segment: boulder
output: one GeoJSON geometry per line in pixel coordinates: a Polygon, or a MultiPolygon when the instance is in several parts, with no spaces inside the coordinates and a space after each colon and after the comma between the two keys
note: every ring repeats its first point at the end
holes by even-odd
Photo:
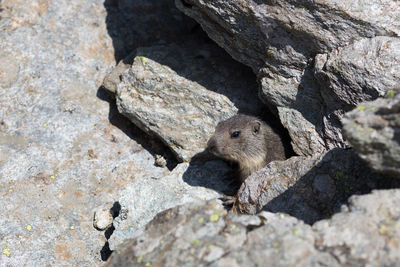
{"type": "Polygon", "coordinates": [[[207,200],[224,196],[225,193],[230,193],[232,186],[232,182],[228,174],[230,169],[228,165],[220,161],[209,161],[204,164],[199,163],[195,164],[182,163],[177,165],[172,172],[161,177],[151,176],[144,178],[135,180],[125,186],[125,188],[119,192],[119,197],[116,203],[119,216],[114,219],[113,224],[114,230],[108,240],[109,249],[113,250],[125,240],[133,236],[145,226],[154,216],[163,211],[179,205],[207,200]]]}
{"type": "Polygon", "coordinates": [[[215,200],[209,202],[180,206],[160,213],[147,225],[145,229],[134,238],[126,241],[114,252],[106,265],[107,267],[120,266],[140,266],[144,265],[153,266],[258,266],[272,265],[277,266],[306,266],[315,265],[319,262],[323,262],[332,266],[338,265],[335,259],[327,253],[321,252],[314,247],[315,237],[311,227],[292,217],[281,214],[274,214],[265,212],[256,216],[228,214],[221,204],[215,200]]]}
{"type": "Polygon", "coordinates": [[[347,114],[343,120],[344,128],[344,132],[346,137],[362,159],[363,159],[375,170],[400,178],[400,95],[399,90],[390,90],[385,98],[380,98],[376,100],[362,103],[355,109],[347,114]]]}
{"type": "MultiPolygon", "coordinates": [[[[120,77],[120,82],[117,86],[116,93],[117,106],[120,112],[147,133],[161,139],[174,153],[179,161],[189,161],[192,157],[205,149],[207,141],[213,133],[217,123],[232,116],[238,112],[256,113],[262,111],[263,107],[256,94],[256,85],[254,81],[249,81],[253,76],[250,71],[229,59],[221,49],[212,44],[205,44],[198,52],[193,53],[198,44],[191,42],[183,44],[156,45],[144,48],[138,48],[132,60],[132,65],[119,76],[118,75],[124,67],[123,63],[115,69],[116,74],[105,80],[104,85],[114,84],[111,77],[120,77]]],[[[109,92],[115,87],[110,86],[109,92]]]]}
{"type": "Polygon", "coordinates": [[[376,188],[384,188],[396,186],[397,182],[384,175],[372,171],[364,161],[360,159],[356,152],[350,149],[344,149],[336,148],[324,154],[310,158],[304,157],[293,157],[285,161],[278,161],[270,163],[264,168],[250,176],[242,185],[238,193],[237,207],[241,212],[254,214],[263,210],[275,212],[284,212],[296,217],[310,224],[330,216],[340,210],[340,206],[345,203],[352,194],[365,194],[376,188]]]}
{"type": "Polygon", "coordinates": [[[382,190],[366,195],[351,197],[348,206],[343,206],[341,211],[329,219],[320,221],[312,227],[293,217],[282,213],[272,213],[264,211],[257,215],[240,215],[233,213],[227,214],[226,210],[217,201],[211,201],[175,207],[159,214],[140,232],[132,240],[127,240],[114,251],[106,266],[207,266],[367,266],[385,266],[396,265],[400,259],[398,244],[400,240],[399,228],[400,224],[400,190],[382,190]]]}
{"type": "MultiPolygon", "coordinates": [[[[329,61],[325,72],[324,59],[341,53],[335,52],[342,48],[353,55],[347,59],[349,64],[335,65],[335,73],[345,75],[349,66],[355,69],[348,74],[352,84],[368,96],[370,88],[377,85],[374,77],[388,67],[392,70],[378,80],[385,85],[378,90],[380,95],[387,90],[387,85],[393,83],[398,77],[399,60],[398,53],[398,38],[400,34],[400,19],[397,15],[400,11],[400,3],[391,0],[380,1],[376,0],[350,3],[342,0],[328,1],[264,1],[231,1],[175,0],[176,6],[186,14],[196,20],[213,40],[222,47],[235,59],[251,67],[256,74],[261,87],[261,96],[278,114],[282,124],[287,128],[292,140],[294,151],[299,155],[311,156],[322,153],[328,149],[347,146],[341,132],[339,120],[342,114],[352,108],[344,106],[340,97],[351,93],[346,91],[346,84],[332,88],[335,78],[335,74],[330,74],[329,61]],[[363,63],[376,62],[371,67],[372,71],[362,72],[366,67],[363,63]],[[355,57],[357,64],[350,64],[355,57]],[[384,37],[375,39],[378,35],[384,37]]],[[[348,99],[352,107],[360,102],[360,98],[348,99]]],[[[370,95],[377,97],[376,93],[370,95]]]]}

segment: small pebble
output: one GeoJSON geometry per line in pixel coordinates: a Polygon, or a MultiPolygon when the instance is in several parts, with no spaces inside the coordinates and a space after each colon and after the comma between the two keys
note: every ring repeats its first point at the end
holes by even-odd
{"type": "Polygon", "coordinates": [[[167,163],[166,159],[162,156],[157,154],[155,156],[155,165],[159,167],[166,167],[167,163]]]}
{"type": "Polygon", "coordinates": [[[109,208],[100,208],[94,212],[94,216],[93,225],[96,229],[102,231],[108,228],[112,225],[113,219],[112,215],[109,208]]]}

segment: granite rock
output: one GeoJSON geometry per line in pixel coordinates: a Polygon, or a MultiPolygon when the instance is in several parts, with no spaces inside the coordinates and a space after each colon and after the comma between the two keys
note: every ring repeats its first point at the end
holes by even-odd
{"type": "MultiPolygon", "coordinates": [[[[0,266],[101,266],[108,253],[105,245],[109,232],[99,232],[93,226],[93,211],[124,198],[120,194],[133,180],[138,187],[153,177],[157,179],[171,174],[169,168],[160,168],[154,165],[154,155],[159,154],[167,159],[167,167],[172,160],[167,148],[141,131],[119,113],[115,104],[100,87],[106,74],[134,48],[163,41],[177,41],[189,38],[195,23],[176,9],[172,1],[88,1],[6,0],[0,2],[0,202],[0,266]],[[135,4],[134,10],[125,7],[135,4]]],[[[171,188],[164,188],[164,192],[175,193],[171,188]]],[[[189,189],[185,186],[186,194],[190,195],[189,189]]],[[[180,183],[173,188],[179,191],[180,183]]],[[[196,173],[195,167],[191,166],[191,170],[196,173]]]]}
{"type": "Polygon", "coordinates": [[[106,207],[104,208],[97,208],[94,212],[93,225],[97,230],[101,231],[105,230],[111,226],[113,222],[113,217],[110,210],[112,208],[106,207]]]}
{"type": "Polygon", "coordinates": [[[228,214],[221,204],[216,201],[180,206],[160,213],[148,224],[144,230],[131,240],[125,241],[112,255],[106,266],[140,266],[144,265],[161,266],[248,266],[305,266],[316,265],[319,261],[333,266],[337,265],[336,259],[327,253],[319,252],[313,245],[315,238],[310,226],[296,219],[282,214],[262,213],[257,216],[228,214]]]}
{"type": "Polygon", "coordinates": [[[136,234],[140,230],[155,216],[159,213],[170,208],[186,203],[202,201],[224,196],[224,193],[231,191],[232,183],[228,174],[230,170],[229,166],[221,161],[210,161],[204,163],[182,163],[177,165],[171,173],[160,177],[154,177],[150,176],[143,179],[131,181],[125,188],[119,192],[118,206],[119,214],[114,220],[113,225],[115,229],[108,241],[110,250],[114,250],[120,243],[136,234]]]}
{"type": "Polygon", "coordinates": [[[367,193],[376,188],[398,186],[397,182],[387,177],[371,170],[363,160],[359,158],[356,152],[350,149],[344,149],[336,148],[324,154],[310,158],[304,157],[293,157],[285,161],[278,161],[270,163],[264,168],[248,177],[242,185],[238,193],[237,207],[241,212],[254,214],[263,210],[287,213],[310,224],[322,219],[327,218],[339,210],[341,205],[345,203],[351,195],[367,193]]]}
{"type": "MultiPolygon", "coordinates": [[[[218,122],[226,119],[237,113],[239,109],[244,112],[257,113],[263,108],[256,95],[255,82],[248,81],[247,77],[254,78],[249,71],[226,57],[221,49],[212,44],[204,44],[197,53],[192,53],[199,44],[190,42],[178,45],[173,44],[153,46],[145,48],[137,48],[131,67],[120,75],[121,82],[117,85],[116,98],[119,111],[147,133],[161,139],[174,153],[179,161],[188,161],[195,155],[203,151],[218,122]]],[[[105,84],[109,83],[106,78],[105,84]]]]}
{"type": "Polygon", "coordinates": [[[400,38],[379,36],[379,37],[361,39],[347,46],[338,48],[330,52],[329,54],[317,55],[315,59],[315,75],[321,85],[321,95],[326,105],[326,110],[328,120],[324,120],[324,127],[329,128],[329,131],[325,131],[331,140],[344,140],[342,133],[342,125],[341,120],[345,112],[349,111],[356,107],[360,102],[372,100],[385,95],[387,91],[399,84],[400,78],[400,38]]]}
{"type": "Polygon", "coordinates": [[[212,201],[181,206],[160,213],[141,231],[132,240],[126,240],[113,254],[105,266],[141,266],[145,265],[160,266],[321,266],[395,266],[400,259],[398,244],[400,240],[399,230],[400,216],[400,190],[395,190],[372,191],[372,194],[351,197],[348,206],[342,206],[342,210],[331,218],[317,222],[312,227],[293,217],[282,213],[261,212],[257,215],[240,215],[233,213],[228,214],[218,202],[212,201]]]}
{"type": "MultiPolygon", "coordinates": [[[[400,4],[396,1],[384,0],[386,1],[375,0],[350,3],[342,0],[328,1],[323,0],[313,1],[231,1],[175,0],[177,7],[198,22],[211,38],[228,52],[235,59],[251,67],[256,74],[261,86],[261,96],[279,116],[282,123],[287,129],[292,139],[293,148],[298,155],[313,156],[335,147],[343,147],[347,145],[338,126],[338,116],[349,110],[341,110],[340,101],[334,98],[347,93],[331,91],[331,97],[322,96],[323,89],[314,75],[314,59],[318,54],[320,58],[328,57],[330,51],[349,46],[354,42],[365,40],[361,47],[352,46],[357,49],[358,62],[362,62],[364,48],[375,51],[379,42],[367,40],[379,36],[386,36],[396,43],[400,34],[400,20],[397,15],[400,11],[400,4]]],[[[367,55],[371,61],[382,62],[394,66],[393,70],[398,68],[397,52],[388,46],[388,51],[395,51],[393,58],[385,52],[367,55]]],[[[374,73],[379,73],[382,67],[377,66],[378,70],[365,79],[370,73],[348,78],[364,90],[374,86],[367,83],[374,79],[374,73]]],[[[353,65],[355,69],[362,68],[351,73],[360,74],[365,66],[353,65]]],[[[384,76],[392,80],[387,82],[392,83],[397,74],[393,72],[392,77],[384,76]]],[[[358,99],[351,99],[353,105],[357,104],[358,99]]],[[[388,88],[380,88],[381,93],[388,88]]],[[[340,70],[343,66],[337,66],[340,70]]]]}
{"type": "Polygon", "coordinates": [[[388,91],[387,96],[376,100],[359,104],[357,108],[346,114],[343,120],[345,135],[358,154],[363,159],[375,170],[400,178],[400,95],[398,89],[388,91]]]}
{"type": "Polygon", "coordinates": [[[348,206],[343,206],[343,211],[334,215],[331,219],[318,222],[313,225],[313,230],[317,232],[318,236],[315,243],[318,248],[334,256],[339,262],[341,266],[390,266],[397,265],[400,259],[399,248],[397,244],[400,242],[399,224],[400,202],[400,190],[396,189],[394,190],[377,190],[372,192],[372,194],[351,197],[348,206]]]}

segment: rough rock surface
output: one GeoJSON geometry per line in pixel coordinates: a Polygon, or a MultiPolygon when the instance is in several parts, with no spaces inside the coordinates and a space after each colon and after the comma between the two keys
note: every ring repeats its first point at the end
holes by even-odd
{"type": "Polygon", "coordinates": [[[343,212],[336,214],[330,219],[321,221],[315,224],[312,228],[319,234],[316,243],[318,248],[328,252],[336,258],[340,262],[341,266],[345,265],[350,266],[393,266],[397,265],[400,259],[399,247],[400,237],[400,205],[400,190],[377,190],[371,194],[351,197],[348,206],[343,208],[343,212]]]}
{"type": "Polygon", "coordinates": [[[93,228],[93,209],[117,196],[117,191],[129,181],[128,172],[140,178],[150,174],[161,175],[164,170],[153,166],[152,157],[142,146],[144,139],[137,142],[129,138],[123,131],[132,131],[128,126],[119,127],[109,122],[108,117],[115,119],[122,117],[110,112],[109,103],[95,96],[104,76],[114,63],[114,50],[105,24],[106,10],[100,1],[13,1],[1,1],[0,14],[0,202],[0,266],[50,266],[63,265],[97,266],[102,263],[100,251],[105,241],[104,234],[93,228]]]}
{"type": "MultiPolygon", "coordinates": [[[[124,198],[123,192],[134,180],[134,186],[143,187],[153,178],[157,179],[171,174],[169,169],[154,166],[154,153],[161,155],[170,161],[165,148],[150,138],[117,112],[117,108],[100,88],[104,77],[117,62],[136,47],[150,45],[163,39],[179,41],[189,37],[194,23],[175,8],[170,0],[138,1],[53,1],[39,0],[21,1],[8,0],[0,2],[0,213],[0,266],[100,266],[107,255],[106,242],[109,232],[99,232],[93,226],[93,214],[96,208],[105,206],[124,198]],[[126,7],[134,4],[134,12],[126,7]]],[[[173,189],[164,184],[163,190],[156,191],[165,198],[174,197],[182,184],[171,184],[173,189]]],[[[185,199],[195,194],[185,185],[180,199],[175,198],[167,203],[171,206],[186,203],[185,199]]],[[[146,203],[153,206],[147,217],[140,213],[144,221],[149,220],[157,211],[158,202],[153,203],[150,199],[146,203]]],[[[207,189],[193,186],[192,190],[216,197],[215,189],[207,189]]],[[[207,171],[194,166],[189,168],[193,173],[207,171]]],[[[141,201],[146,202],[146,197],[157,198],[150,192],[147,196],[141,195],[141,201]]],[[[215,166],[211,166],[207,173],[213,174],[215,166]]],[[[185,181],[191,181],[185,174],[185,181]]],[[[136,219],[132,214],[128,219],[136,219]]]]}
{"type": "MultiPolygon", "coordinates": [[[[165,43],[177,43],[179,48],[189,44],[188,39],[201,40],[194,22],[178,12],[170,0],[146,0],[140,1],[120,0],[92,1],[5,0],[0,3],[0,212],[0,266],[100,266],[114,248],[127,237],[140,235],[143,225],[164,209],[184,203],[217,197],[234,189],[225,164],[220,162],[180,164],[171,172],[171,158],[166,147],[152,139],[119,114],[113,102],[100,87],[104,77],[117,62],[134,50],[139,51],[174,47],[165,43]],[[112,225],[106,232],[99,232],[93,226],[94,210],[111,204],[112,225]],[[156,154],[166,158],[168,169],[154,166],[156,154]]],[[[211,210],[201,205],[174,209],[189,214],[174,217],[174,211],[165,212],[154,220],[148,236],[156,236],[158,231],[168,234],[169,229],[176,229],[176,240],[190,240],[173,252],[202,262],[233,266],[245,264],[248,253],[256,263],[265,264],[265,256],[284,264],[305,263],[368,264],[377,259],[381,265],[398,263],[398,191],[391,191],[355,199],[347,212],[335,216],[329,233],[284,215],[265,213],[261,216],[225,216],[225,211],[218,203],[211,210]],[[158,227],[157,221],[171,222],[170,228],[158,227]],[[349,232],[343,243],[332,238],[349,232]],[[177,223],[180,217],[188,222],[188,226],[177,223]],[[200,226],[191,231],[190,221],[200,226]],[[249,246],[247,254],[238,244],[249,246]],[[199,238],[191,239],[197,228],[199,238]],[[364,222],[363,233],[356,229],[364,222]],[[204,241],[205,247],[193,247],[204,241]],[[376,243],[378,250],[370,251],[376,243]]],[[[240,48],[245,54],[230,53],[256,70],[262,86],[271,106],[277,106],[277,112],[292,136],[298,153],[307,155],[322,151],[338,140],[326,139],[325,132],[329,130],[330,118],[325,121],[324,99],[318,90],[319,83],[313,80],[312,60],[317,53],[341,53],[337,48],[352,45],[352,41],[378,35],[398,37],[398,1],[382,1],[379,7],[371,0],[359,9],[360,2],[330,8],[338,2],[324,3],[319,11],[310,4],[284,10],[294,21],[266,24],[275,26],[274,30],[264,32],[264,24],[244,39],[237,37],[241,30],[231,27],[230,37],[221,29],[219,38],[235,45],[247,39],[240,48]],[[304,34],[302,21],[306,21],[306,26],[316,27],[315,36],[304,34]],[[316,17],[317,24],[307,22],[307,18],[316,17]],[[296,44],[303,39],[308,43],[305,47],[296,44]],[[351,12],[339,12],[341,7],[351,12]],[[292,26],[296,34],[289,33],[292,26]],[[272,40],[271,46],[265,40],[272,40]]],[[[233,77],[235,88],[248,88],[250,93],[256,87],[254,74],[238,65],[220,50],[215,55],[213,50],[200,51],[189,62],[198,63],[210,72],[195,72],[182,61],[166,62],[154,55],[146,57],[159,65],[167,66],[187,80],[192,80],[217,93],[232,82],[222,77],[233,77]],[[221,68],[220,61],[230,68],[221,68]],[[201,79],[193,73],[204,75],[201,79]],[[232,74],[229,69],[239,70],[232,74]]],[[[313,178],[305,182],[312,187],[323,203],[332,197],[331,175],[313,178]]],[[[234,99],[241,94],[230,90],[224,93],[240,111],[246,111],[245,106],[258,106],[234,99]]],[[[135,260],[143,264],[151,259],[142,249],[135,260]]],[[[332,76],[323,68],[317,71],[333,79],[322,80],[330,85],[341,72],[332,76]]],[[[156,257],[158,240],[147,249],[156,257]]],[[[336,168],[334,163],[322,162],[322,169],[336,168]]],[[[319,63],[329,66],[329,58],[321,56],[319,63]]],[[[120,74],[130,65],[128,61],[122,61],[120,74]]],[[[237,12],[229,22],[235,24],[235,17],[245,12],[237,12]]],[[[343,174],[343,181],[357,179],[343,174]]],[[[166,245],[162,247],[161,256],[168,252],[166,245]]],[[[292,208],[293,198],[289,198],[287,207],[292,208]]],[[[317,209],[310,203],[306,202],[312,211],[317,209]]],[[[288,8],[294,1],[281,4],[288,8]]],[[[116,88],[118,82],[106,86],[116,88]]],[[[254,101],[257,97],[249,96],[249,100],[254,101]]],[[[118,73],[113,81],[121,79],[118,73]]],[[[305,188],[300,182],[298,189],[305,188]]],[[[266,14],[254,13],[258,17],[266,14]]],[[[339,195],[335,192],[333,200],[339,195]]]]}
{"type": "MultiPolygon", "coordinates": [[[[220,48],[214,44],[202,43],[192,41],[180,44],[158,45],[145,48],[138,48],[135,53],[128,57],[134,57],[131,67],[120,75],[120,82],[117,86],[116,98],[119,111],[146,132],[159,138],[168,145],[180,161],[188,161],[195,155],[205,149],[207,141],[214,131],[216,124],[236,114],[238,110],[252,114],[260,113],[262,109],[261,101],[257,99],[255,78],[248,69],[235,62],[220,48]],[[199,45],[201,49],[194,53],[199,45]]],[[[125,66],[123,62],[105,80],[104,85],[110,87],[109,91],[113,90],[114,80],[125,66]]]]}
{"type": "Polygon", "coordinates": [[[192,164],[184,163],[180,164],[169,174],[162,177],[149,177],[139,180],[132,181],[125,189],[120,192],[118,202],[122,215],[115,218],[113,225],[115,229],[108,242],[111,250],[115,249],[122,241],[130,237],[147,224],[157,213],[184,203],[197,202],[219,197],[224,193],[232,194],[232,181],[228,174],[230,169],[226,164],[220,161],[209,161],[204,164],[192,164]]]}
{"type": "Polygon", "coordinates": [[[173,266],[265,266],[266,262],[289,266],[308,266],[321,262],[329,264],[336,264],[335,259],[327,253],[319,252],[314,246],[315,237],[310,227],[297,219],[282,215],[269,213],[263,213],[257,216],[239,215],[233,214],[227,215],[226,210],[216,201],[206,203],[182,206],[168,210],[157,215],[154,220],[147,225],[144,231],[132,240],[125,241],[114,253],[106,266],[173,266]]]}
{"type": "Polygon", "coordinates": [[[256,216],[229,214],[215,201],[202,204],[194,204],[177,207],[158,214],[134,239],[125,241],[112,255],[106,266],[141,266],[145,265],[162,266],[289,266],[384,266],[396,265],[400,258],[398,244],[400,240],[399,226],[400,222],[400,190],[388,190],[386,191],[375,191],[370,195],[355,196],[350,199],[349,206],[343,206],[342,211],[328,220],[323,220],[311,227],[288,215],[264,212],[256,216]]]}
{"type": "MultiPolygon", "coordinates": [[[[367,78],[363,71],[366,66],[355,65],[351,67],[360,70],[350,71],[354,76],[351,81],[365,92],[375,85],[374,77],[379,77],[381,70],[388,67],[394,72],[384,77],[391,80],[384,83],[392,83],[398,74],[393,71],[399,68],[398,49],[396,51],[400,30],[400,5],[399,1],[379,0],[350,2],[337,0],[333,1],[273,1],[175,0],[177,7],[198,22],[213,40],[226,50],[235,59],[251,67],[257,75],[261,85],[262,96],[267,103],[276,108],[282,123],[288,130],[293,142],[293,148],[298,155],[312,156],[330,148],[346,145],[338,126],[338,116],[343,113],[340,96],[346,94],[320,85],[314,75],[314,58],[320,59],[330,57],[330,51],[351,46],[347,51],[358,49],[355,55],[366,56],[365,62],[377,62],[368,69],[367,78]],[[380,47],[381,40],[367,40],[377,36],[388,36],[393,44],[380,47]],[[379,62],[384,62],[385,66],[380,67],[379,62]],[[322,90],[330,91],[323,95],[322,90]],[[352,42],[363,41],[357,45],[352,42]],[[372,52],[365,55],[366,50],[372,52]]],[[[338,73],[345,74],[350,64],[337,65],[338,73]]],[[[350,105],[354,107],[360,99],[350,99],[350,105]]],[[[384,92],[387,88],[381,87],[378,92],[384,92]]],[[[334,83],[334,74],[328,74],[334,83]]],[[[360,59],[356,63],[363,63],[360,59]]]]}
{"type": "Polygon", "coordinates": [[[358,103],[375,99],[384,96],[387,91],[400,83],[400,38],[396,38],[379,36],[374,38],[357,41],[345,47],[336,49],[328,54],[317,55],[315,62],[315,75],[321,85],[321,95],[326,105],[326,111],[329,122],[324,120],[324,127],[331,129],[325,133],[333,140],[343,140],[341,119],[344,113],[353,109],[358,103]]]}
{"type": "Polygon", "coordinates": [[[373,188],[396,186],[396,182],[384,176],[370,170],[365,162],[361,160],[353,150],[336,148],[325,154],[311,158],[301,157],[293,157],[285,161],[271,163],[261,170],[251,175],[242,185],[238,193],[238,208],[243,212],[253,214],[262,210],[287,213],[301,219],[310,224],[322,219],[330,217],[333,213],[338,211],[351,195],[371,192],[373,188]]]}
{"type": "Polygon", "coordinates": [[[374,169],[386,173],[394,175],[400,178],[400,95],[399,90],[390,90],[385,98],[380,98],[374,101],[361,103],[356,109],[351,112],[347,113],[343,122],[345,135],[358,154],[374,169]]]}

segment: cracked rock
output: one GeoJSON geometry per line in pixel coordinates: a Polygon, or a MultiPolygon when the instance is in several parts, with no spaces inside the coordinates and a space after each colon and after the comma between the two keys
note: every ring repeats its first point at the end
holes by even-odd
{"type": "Polygon", "coordinates": [[[353,1],[338,0],[332,1],[319,0],[315,1],[273,1],[175,0],[176,6],[187,15],[196,20],[213,40],[227,51],[233,58],[251,67],[256,74],[261,87],[260,94],[264,101],[274,110],[290,134],[294,151],[299,155],[314,156],[332,148],[348,146],[343,137],[339,121],[342,115],[356,105],[370,96],[375,98],[388,90],[387,86],[398,80],[399,56],[398,47],[400,31],[400,5],[398,1],[385,0],[353,1]],[[361,91],[358,97],[345,99],[350,102],[350,108],[343,103],[343,96],[352,95],[354,90],[361,91]],[[369,92],[372,87],[379,92],[369,92]],[[327,64],[320,63],[327,59],[327,64]]]}
{"type": "Polygon", "coordinates": [[[345,203],[350,196],[354,194],[368,193],[375,188],[399,185],[392,179],[371,170],[363,160],[359,158],[356,152],[350,149],[341,149],[337,148],[330,151],[325,154],[311,158],[303,157],[293,157],[285,161],[278,161],[270,163],[264,168],[248,177],[242,185],[238,193],[238,199],[237,204],[240,211],[247,213],[254,214],[262,210],[277,212],[284,212],[301,219],[310,224],[322,219],[327,218],[339,210],[341,205],[345,203]]]}
{"type": "Polygon", "coordinates": [[[262,212],[257,215],[240,215],[233,213],[228,214],[220,203],[214,200],[206,202],[186,205],[173,208],[158,214],[135,238],[126,241],[114,251],[106,266],[140,266],[144,265],[161,266],[204,266],[208,265],[217,266],[360,266],[395,266],[400,259],[398,244],[400,240],[400,190],[383,190],[364,195],[351,197],[348,206],[344,206],[341,211],[329,219],[320,221],[312,227],[289,215],[281,213],[262,212]]]}
{"type": "Polygon", "coordinates": [[[231,59],[224,60],[223,51],[213,45],[204,45],[196,55],[192,53],[194,44],[190,43],[180,44],[161,45],[138,49],[133,60],[132,66],[122,74],[120,82],[116,91],[116,98],[119,111],[147,133],[161,139],[174,153],[179,161],[188,161],[195,155],[203,151],[209,138],[212,134],[217,123],[234,115],[240,110],[252,113],[262,110],[261,102],[257,98],[255,85],[248,87],[247,77],[252,76],[250,72],[240,65],[233,63],[231,59]],[[243,76],[239,76],[242,72],[243,76]]]}

